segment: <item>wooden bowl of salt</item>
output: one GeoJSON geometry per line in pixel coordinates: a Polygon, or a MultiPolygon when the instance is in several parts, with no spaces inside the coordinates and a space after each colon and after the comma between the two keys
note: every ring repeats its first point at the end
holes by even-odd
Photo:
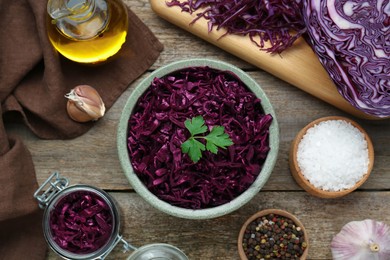
{"type": "Polygon", "coordinates": [[[374,149],[371,140],[365,130],[358,124],[352,120],[344,117],[336,116],[331,116],[318,119],[310,123],[299,132],[291,144],[289,159],[290,170],[297,183],[305,190],[312,195],[323,198],[336,198],[344,196],[355,190],[363,184],[368,178],[372,170],[374,162],[374,149]]]}

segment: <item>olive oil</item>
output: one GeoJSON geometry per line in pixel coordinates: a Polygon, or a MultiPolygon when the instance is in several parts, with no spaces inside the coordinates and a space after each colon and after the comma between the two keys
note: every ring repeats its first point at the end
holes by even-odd
{"type": "MultiPolygon", "coordinates": [[[[125,42],[128,28],[128,19],[126,7],[120,0],[108,0],[103,1],[106,6],[108,14],[107,20],[104,24],[104,28],[100,30],[94,35],[90,36],[86,39],[74,37],[67,35],[61,31],[54,20],[48,15],[47,24],[48,36],[50,41],[56,50],[68,59],[81,63],[98,63],[106,60],[110,57],[117,53],[125,42]]],[[[85,27],[89,27],[93,26],[93,21],[89,23],[72,24],[73,31],[86,31],[85,27]]]]}

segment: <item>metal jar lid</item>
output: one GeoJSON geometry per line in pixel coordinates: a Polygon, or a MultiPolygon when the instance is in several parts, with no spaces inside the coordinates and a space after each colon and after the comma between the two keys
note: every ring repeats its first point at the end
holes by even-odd
{"type": "Polygon", "coordinates": [[[128,260],[188,260],[188,257],[179,249],[169,244],[159,243],[155,243],[157,244],[151,244],[143,246],[135,250],[127,259],[128,260]]]}

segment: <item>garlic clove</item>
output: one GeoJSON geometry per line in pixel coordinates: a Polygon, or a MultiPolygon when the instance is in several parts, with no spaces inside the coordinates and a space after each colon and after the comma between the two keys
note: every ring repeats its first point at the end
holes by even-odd
{"type": "Polygon", "coordinates": [[[334,260],[360,260],[371,259],[386,260],[390,260],[390,227],[383,223],[373,220],[368,219],[363,221],[352,221],[345,225],[341,230],[333,239],[331,245],[332,255],[334,260]]]}
{"type": "Polygon", "coordinates": [[[74,88],[74,92],[77,97],[83,102],[83,105],[81,105],[81,108],[85,110],[87,112],[92,116],[97,117],[99,118],[103,116],[105,112],[105,106],[99,94],[95,89],[90,86],[86,85],[81,85],[74,88]]]}
{"type": "Polygon", "coordinates": [[[89,115],[82,110],[77,107],[75,102],[71,100],[70,99],[67,103],[67,110],[69,117],[73,120],[77,122],[86,122],[94,120],[94,118],[89,115]]]}
{"type": "Polygon", "coordinates": [[[105,107],[104,103],[99,94],[93,87],[86,85],[79,85],[72,89],[65,97],[69,99],[67,105],[67,110],[69,115],[74,121],[81,122],[85,122],[98,119],[105,115],[105,107]]]}

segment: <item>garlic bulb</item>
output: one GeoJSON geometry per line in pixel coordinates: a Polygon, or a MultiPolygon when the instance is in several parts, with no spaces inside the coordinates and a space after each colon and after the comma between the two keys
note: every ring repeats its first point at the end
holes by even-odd
{"type": "Polygon", "coordinates": [[[99,94],[93,87],[86,85],[79,85],[72,89],[65,97],[69,99],[67,105],[67,111],[69,115],[74,121],[81,122],[85,122],[98,119],[102,117],[105,113],[105,106],[99,94]]]}
{"type": "Polygon", "coordinates": [[[333,239],[331,243],[331,249],[334,260],[376,260],[390,260],[390,227],[383,223],[369,219],[362,221],[354,221],[347,223],[333,239]]]}

